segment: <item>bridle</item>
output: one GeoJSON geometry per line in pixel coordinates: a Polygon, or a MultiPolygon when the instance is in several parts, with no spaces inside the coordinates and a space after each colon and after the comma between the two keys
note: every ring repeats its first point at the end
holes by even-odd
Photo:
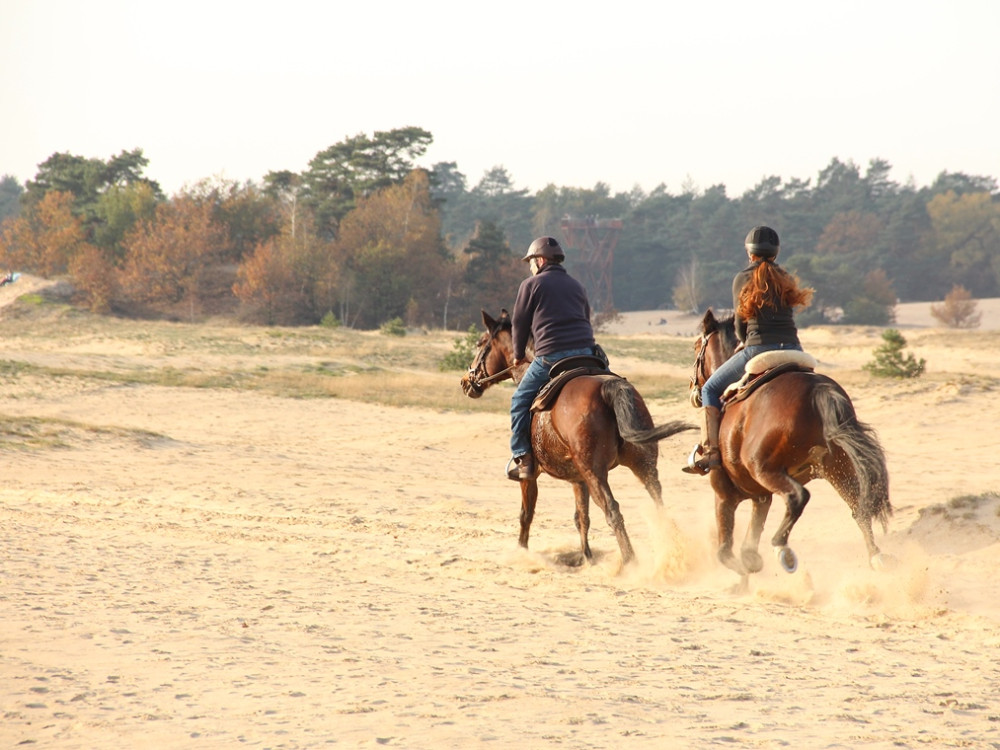
{"type": "Polygon", "coordinates": [[[503,321],[499,321],[489,333],[487,340],[481,347],[467,373],[467,380],[471,388],[480,393],[489,385],[502,379],[516,368],[512,365],[490,376],[486,371],[486,361],[489,355],[494,338],[504,327],[503,321]]]}
{"type": "Polygon", "coordinates": [[[702,406],[701,399],[701,388],[710,375],[706,366],[706,354],[711,337],[717,333],[717,331],[713,331],[700,336],[695,343],[698,348],[694,365],[693,373],[690,379],[689,392],[689,397],[692,405],[699,409],[702,406]]]}

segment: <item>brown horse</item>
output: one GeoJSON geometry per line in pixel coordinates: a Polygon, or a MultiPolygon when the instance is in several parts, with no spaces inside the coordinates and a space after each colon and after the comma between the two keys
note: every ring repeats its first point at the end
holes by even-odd
{"type": "MultiPolygon", "coordinates": [[[[723,468],[711,472],[710,479],[716,495],[716,515],[720,561],[741,575],[744,588],[750,573],[759,572],[764,564],[757,550],[774,492],[786,495],[787,511],[771,542],[785,571],[792,572],[797,568],[797,558],[788,545],[789,534],[811,496],[803,485],[815,478],[825,478],[846,501],[864,537],[871,567],[878,569],[888,563],[873,539],[872,520],[877,519],[885,530],[892,510],[888,494],[888,476],[884,453],[871,427],[859,421],[849,396],[833,379],[811,371],[788,371],[765,383],[745,400],[733,401],[724,407],[719,438],[723,468]],[[739,502],[753,499],[751,519],[738,559],[733,552],[734,515],[739,502]]],[[[733,354],[737,344],[733,316],[718,321],[709,309],[702,320],[691,387],[692,402],[700,406],[700,389],[710,374],[733,354]]]]}
{"type": "MultiPolygon", "coordinates": [[[[573,484],[576,503],[574,519],[584,557],[592,563],[593,557],[588,541],[590,496],[601,509],[619,544],[623,564],[630,562],[635,555],[619,508],[608,482],[609,471],[619,464],[628,467],[643,484],[657,505],[662,507],[662,490],[657,471],[658,441],[694,426],[677,421],[655,426],[642,397],[627,380],[609,372],[605,374],[585,374],[569,380],[560,392],[552,408],[532,414],[531,429],[532,446],[538,469],[551,476],[573,484]]],[[[510,378],[518,383],[528,363],[514,367],[510,317],[505,309],[498,321],[482,312],[486,332],[480,337],[473,362],[460,384],[467,396],[477,398],[493,383],[510,378]]],[[[520,546],[526,548],[538,494],[537,473],[535,478],[521,480],[520,546]]]]}

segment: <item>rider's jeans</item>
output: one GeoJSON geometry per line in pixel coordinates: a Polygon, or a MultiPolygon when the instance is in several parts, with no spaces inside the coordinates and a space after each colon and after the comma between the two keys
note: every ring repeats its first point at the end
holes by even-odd
{"type": "Polygon", "coordinates": [[[722,408],[721,395],[728,386],[740,380],[743,376],[746,363],[755,356],[767,351],[780,350],[803,350],[800,344],[771,344],[767,345],[758,345],[745,347],[731,356],[728,360],[716,369],[703,385],[701,392],[702,406],[712,406],[716,408],[722,408]]]}
{"type": "Polygon", "coordinates": [[[549,379],[549,371],[556,362],[567,357],[593,354],[592,347],[586,347],[558,352],[541,356],[536,356],[530,364],[512,396],[510,409],[511,423],[511,435],[510,444],[512,456],[517,457],[531,452],[530,425],[531,419],[530,408],[532,403],[540,390],[549,379]]]}

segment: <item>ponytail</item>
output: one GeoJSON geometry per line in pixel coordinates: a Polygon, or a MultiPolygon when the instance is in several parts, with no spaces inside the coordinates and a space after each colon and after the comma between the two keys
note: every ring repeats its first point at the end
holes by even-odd
{"type": "Polygon", "coordinates": [[[773,258],[762,258],[757,263],[750,280],[740,292],[737,313],[744,320],[753,319],[764,306],[776,309],[782,307],[794,308],[807,306],[811,301],[814,292],[812,288],[800,287],[798,279],[787,272],[775,263],[773,258]]]}

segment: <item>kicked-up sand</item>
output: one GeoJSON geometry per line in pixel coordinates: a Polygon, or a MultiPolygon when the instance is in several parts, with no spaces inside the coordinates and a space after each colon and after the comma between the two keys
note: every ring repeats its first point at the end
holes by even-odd
{"type": "MultiPolygon", "coordinates": [[[[250,389],[130,381],[99,374],[124,368],[186,370],[210,366],[152,329],[148,339],[117,340],[106,321],[92,332],[86,318],[62,341],[26,333],[17,317],[2,316],[0,484],[0,746],[52,748],[299,748],[344,747],[453,748],[883,748],[1000,747],[1000,504],[998,340],[993,317],[974,332],[904,327],[913,352],[928,361],[925,377],[907,381],[874,380],[860,369],[880,340],[878,328],[820,328],[803,331],[804,344],[851,394],[861,418],[876,427],[887,454],[895,515],[875,539],[897,564],[882,573],[869,570],[860,533],[845,503],[822,480],[809,484],[813,497],[791,537],[800,569],[784,574],[766,543],[785,508],[777,498],[761,545],[766,565],[745,594],[734,591],[736,576],[715,561],[713,501],[707,481],[679,472],[695,436],[690,432],[662,441],[659,466],[666,504],[658,511],[627,469],[611,476],[639,560],[623,571],[616,543],[599,512],[592,518],[593,565],[581,564],[570,487],[544,476],[528,551],[517,547],[519,488],[505,478],[508,387],[486,393],[501,409],[395,407],[340,398],[301,398],[250,389]]],[[[649,400],[656,421],[697,418],[682,398],[649,400]]],[[[636,344],[661,336],[690,339],[690,333],[646,329],[608,332],[636,344]]],[[[288,362],[263,344],[244,368],[280,368],[288,362]]],[[[617,372],[659,371],[657,364],[614,354],[617,372]]],[[[685,367],[663,366],[664,377],[686,377],[685,367]]],[[[457,390],[459,372],[434,381],[457,390]]],[[[738,535],[749,513],[740,507],[738,535]]]]}

